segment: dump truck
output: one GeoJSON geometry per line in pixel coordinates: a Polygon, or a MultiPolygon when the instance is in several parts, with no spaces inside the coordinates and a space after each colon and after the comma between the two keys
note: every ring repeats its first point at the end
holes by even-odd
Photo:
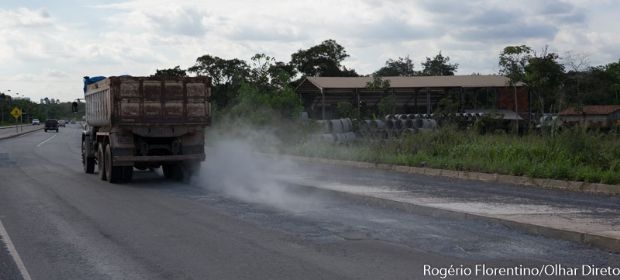
{"type": "Polygon", "coordinates": [[[201,162],[205,160],[204,142],[206,128],[211,122],[210,98],[211,94],[210,79],[206,77],[186,77],[175,79],[162,79],[146,77],[116,76],[94,80],[85,77],[84,93],[85,107],[85,123],[82,135],[82,162],[85,173],[95,173],[95,164],[100,179],[115,183],[128,182],[132,180],[134,168],[140,170],[153,170],[161,167],[166,178],[182,181],[186,180],[199,169],[201,162]]]}

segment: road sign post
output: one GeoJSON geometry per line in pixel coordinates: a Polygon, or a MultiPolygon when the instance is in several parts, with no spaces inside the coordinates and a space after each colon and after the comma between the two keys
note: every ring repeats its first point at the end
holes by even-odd
{"type": "Polygon", "coordinates": [[[15,119],[16,125],[16,132],[19,132],[19,125],[18,127],[17,122],[19,118],[22,114],[22,112],[18,107],[14,107],[10,113],[15,119]]]}

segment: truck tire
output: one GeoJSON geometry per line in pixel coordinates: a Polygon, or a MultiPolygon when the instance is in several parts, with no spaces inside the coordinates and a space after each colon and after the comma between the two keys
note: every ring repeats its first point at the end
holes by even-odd
{"type": "Polygon", "coordinates": [[[171,163],[162,165],[163,172],[166,179],[169,179],[180,182],[188,183],[191,177],[199,170],[200,162],[180,162],[178,163],[171,163]]]}
{"type": "Polygon", "coordinates": [[[200,167],[201,163],[200,161],[188,161],[184,162],[182,167],[183,175],[183,179],[181,179],[185,182],[189,182],[190,178],[195,175],[200,171],[200,167]]]}
{"type": "Polygon", "coordinates": [[[86,150],[87,141],[85,138],[82,142],[82,160],[83,166],[85,173],[90,174],[94,173],[94,168],[95,162],[94,158],[88,156],[86,150]]]}
{"type": "Polygon", "coordinates": [[[171,179],[177,181],[179,181],[182,177],[182,173],[180,167],[180,163],[166,163],[168,164],[163,164],[162,167],[163,172],[166,179],[171,179]]]}
{"type": "Polygon", "coordinates": [[[98,144],[97,156],[97,160],[98,174],[100,179],[105,181],[106,180],[107,180],[106,176],[105,163],[105,156],[102,142],[98,144]]]}
{"type": "Polygon", "coordinates": [[[111,183],[117,183],[121,181],[123,173],[122,170],[123,166],[113,166],[113,160],[111,152],[111,149],[109,144],[107,144],[105,148],[104,163],[105,161],[105,171],[107,180],[111,183]]]}

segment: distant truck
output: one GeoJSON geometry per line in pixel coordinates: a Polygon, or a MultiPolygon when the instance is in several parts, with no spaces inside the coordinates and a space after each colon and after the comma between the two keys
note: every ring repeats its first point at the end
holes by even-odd
{"type": "Polygon", "coordinates": [[[82,162],[85,173],[94,173],[96,164],[100,178],[111,183],[128,182],[132,180],[134,168],[141,170],[152,169],[162,167],[165,178],[183,181],[190,177],[199,167],[205,156],[204,148],[205,128],[211,121],[210,97],[211,93],[210,79],[206,77],[187,77],[173,80],[142,77],[120,76],[106,78],[90,83],[85,79],[85,102],[86,112],[85,117],[86,123],[82,136],[82,162]]]}

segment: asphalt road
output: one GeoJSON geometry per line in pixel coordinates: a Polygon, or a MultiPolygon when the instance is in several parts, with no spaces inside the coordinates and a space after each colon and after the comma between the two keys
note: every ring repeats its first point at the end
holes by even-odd
{"type": "MultiPolygon", "coordinates": [[[[187,185],[164,180],[160,172],[136,172],[132,184],[115,185],[99,180],[97,175],[83,174],[80,159],[80,128],[74,124],[51,133],[38,132],[0,141],[0,218],[19,256],[32,279],[440,279],[440,275],[424,276],[425,265],[432,268],[473,268],[484,263],[487,267],[537,267],[560,264],[566,267],[580,267],[585,264],[599,267],[620,265],[620,256],[570,242],[526,234],[494,223],[426,215],[387,206],[366,203],[362,200],[280,182],[276,177],[284,175],[304,176],[327,182],[362,182],[366,184],[400,184],[407,188],[408,182],[423,180],[426,191],[447,191],[444,181],[386,172],[370,172],[351,169],[260,160],[248,156],[252,147],[234,142],[208,150],[208,162],[200,176],[187,185]]],[[[14,255],[6,251],[6,237],[0,237],[0,279],[22,279],[15,266],[14,255]]],[[[463,182],[467,187],[462,192],[475,196],[476,192],[502,192],[506,196],[515,190],[463,182]]],[[[614,200],[595,197],[580,199],[568,197],[568,202],[586,207],[598,203],[614,204],[614,200]]],[[[533,277],[490,277],[486,279],[529,279],[533,277]]],[[[531,196],[545,196],[533,190],[531,196]]],[[[553,204],[561,204],[564,200],[558,198],[553,204]]],[[[470,279],[485,279],[479,275],[470,279]]]]}

